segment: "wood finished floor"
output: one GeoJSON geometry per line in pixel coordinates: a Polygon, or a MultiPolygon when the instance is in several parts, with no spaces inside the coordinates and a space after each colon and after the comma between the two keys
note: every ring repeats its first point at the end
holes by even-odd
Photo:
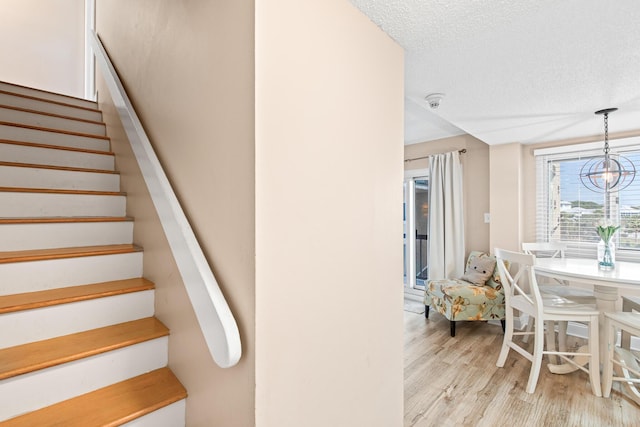
{"type": "MultiPolygon", "coordinates": [[[[491,427],[508,426],[563,426],[620,426],[629,427],[640,426],[640,408],[620,392],[619,384],[615,383],[611,398],[598,398],[591,393],[587,374],[580,371],[567,375],[554,375],[549,372],[544,361],[535,394],[528,394],[524,391],[530,370],[530,363],[512,350],[503,369],[495,366],[503,336],[501,328],[484,322],[465,322],[457,326],[455,338],[449,336],[449,321],[433,311],[429,320],[422,315],[405,311],[404,362],[404,427],[416,427],[483,426],[491,427]]],[[[579,345],[581,340],[573,337],[571,345],[579,345]]]]}

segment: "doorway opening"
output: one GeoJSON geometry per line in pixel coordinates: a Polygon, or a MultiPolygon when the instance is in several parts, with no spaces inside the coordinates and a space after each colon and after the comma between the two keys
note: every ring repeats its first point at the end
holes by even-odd
{"type": "Polygon", "coordinates": [[[404,281],[405,291],[422,294],[426,281],[429,277],[428,252],[429,196],[429,183],[427,170],[406,171],[404,185],[404,207],[403,211],[404,221],[404,281]]]}

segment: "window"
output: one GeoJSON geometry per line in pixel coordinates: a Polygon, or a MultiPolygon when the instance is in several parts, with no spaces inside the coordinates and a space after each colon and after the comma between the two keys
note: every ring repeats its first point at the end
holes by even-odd
{"type": "MultiPolygon", "coordinates": [[[[580,174],[582,167],[590,158],[603,156],[602,142],[578,145],[535,150],[537,182],[537,202],[536,223],[537,241],[560,241],[568,244],[568,256],[587,257],[594,257],[599,239],[595,228],[598,221],[604,218],[607,204],[612,220],[621,227],[614,237],[617,259],[640,261],[640,175],[628,187],[617,192],[612,192],[606,201],[605,195],[588,189],[581,183],[580,174]]],[[[629,138],[622,140],[610,141],[612,157],[622,155],[629,159],[638,170],[640,166],[640,138],[629,138]]]]}

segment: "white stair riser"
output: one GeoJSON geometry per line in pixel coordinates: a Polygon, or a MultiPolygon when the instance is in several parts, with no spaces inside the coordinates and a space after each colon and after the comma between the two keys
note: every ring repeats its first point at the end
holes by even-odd
{"type": "Polygon", "coordinates": [[[43,91],[26,87],[14,85],[6,82],[0,82],[0,90],[8,92],[20,94],[65,103],[67,104],[81,106],[89,108],[97,108],[97,102],[86,100],[43,91]]]}
{"type": "Polygon", "coordinates": [[[0,295],[28,292],[118,280],[142,277],[143,255],[142,251],[133,253],[119,254],[49,260],[8,263],[0,264],[0,295]]]}
{"type": "Polygon", "coordinates": [[[182,400],[158,409],[155,411],[134,420],[128,423],[122,424],[121,427],[181,427],[186,425],[186,399],[182,399],[182,400]]]}
{"type": "Polygon", "coordinates": [[[0,105],[15,107],[43,112],[81,119],[95,121],[102,121],[102,115],[100,111],[96,110],[89,110],[82,108],[78,108],[74,106],[64,105],[43,100],[23,97],[5,93],[0,93],[0,105]]]}
{"type": "Polygon", "coordinates": [[[50,193],[10,192],[0,192],[0,217],[15,217],[19,218],[28,217],[82,216],[125,216],[125,206],[126,198],[121,195],[60,194],[50,193]]]}
{"type": "Polygon", "coordinates": [[[120,187],[120,174],[64,170],[0,165],[0,187],[40,188],[53,189],[89,190],[94,191],[119,191],[120,187]]]}
{"type": "Polygon", "coordinates": [[[163,367],[167,365],[168,351],[168,343],[167,336],[157,339],[122,348],[105,353],[0,381],[0,390],[2,390],[2,405],[0,405],[0,420],[5,420],[12,417],[57,403],[163,367]]]}
{"type": "MultiPolygon", "coordinates": [[[[0,381],[1,396],[0,421],[63,401],[165,366],[168,362],[168,336],[0,381]]],[[[148,290],[9,313],[0,316],[0,348],[6,348],[152,316],[154,311],[154,290],[148,290]]],[[[0,295],[35,291],[138,277],[142,276],[143,253],[134,253],[0,264],[0,295]]],[[[132,243],[134,224],[130,221],[101,222],[10,224],[0,225],[0,251],[12,251],[132,243]]],[[[34,193],[13,191],[0,193],[0,217],[97,216],[124,216],[126,212],[126,197],[119,196],[34,193]]],[[[86,121],[101,121],[101,113],[8,94],[0,92],[0,121],[86,134],[105,135],[105,125],[86,121]],[[70,117],[64,118],[7,108],[2,105],[70,117]]],[[[118,191],[120,187],[119,175],[84,171],[73,171],[0,165],[0,187],[106,191],[118,191]]],[[[23,146],[0,142],[0,161],[93,169],[114,170],[114,156],[23,146]]],[[[0,124],[0,139],[83,149],[109,151],[109,140],[0,124]]],[[[130,427],[173,427],[186,425],[186,402],[182,400],[126,423],[130,427]]],[[[0,89],[28,95],[95,107],[95,103],[88,103],[0,83],[0,89]]]]}
{"type": "Polygon", "coordinates": [[[109,151],[110,147],[110,143],[108,139],[63,133],[59,132],[34,129],[27,128],[5,124],[0,124],[0,139],[41,144],[101,151],[109,151]]]}
{"type": "Polygon", "coordinates": [[[50,249],[68,247],[95,246],[100,245],[127,244],[133,243],[133,221],[106,221],[104,222],[79,222],[45,223],[5,224],[0,225],[0,251],[16,251],[38,249],[50,249]]]}
{"type": "Polygon", "coordinates": [[[113,155],[82,152],[20,145],[4,143],[0,143],[0,159],[9,162],[56,166],[94,169],[109,170],[114,170],[115,164],[115,160],[113,155]]]}
{"type": "Polygon", "coordinates": [[[89,330],[153,316],[154,310],[154,290],[143,291],[83,301],[9,313],[0,315],[0,330],[5,331],[0,337],[0,348],[5,348],[89,330]]]}
{"type": "Polygon", "coordinates": [[[106,135],[105,125],[101,124],[93,123],[71,119],[24,111],[7,108],[0,106],[0,121],[8,122],[38,127],[68,131],[94,135],[98,135],[102,136],[106,135]]]}

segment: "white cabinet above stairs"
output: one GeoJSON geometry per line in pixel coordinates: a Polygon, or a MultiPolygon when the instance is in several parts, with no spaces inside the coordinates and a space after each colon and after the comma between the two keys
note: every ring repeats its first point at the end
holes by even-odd
{"type": "Polygon", "coordinates": [[[142,250],[133,243],[133,218],[126,218],[126,195],[120,192],[120,182],[101,117],[95,103],[0,82],[0,397],[0,426],[80,426],[127,425],[160,427],[185,425],[185,389],[167,366],[169,330],[154,315],[154,284],[142,278],[142,250]]]}

